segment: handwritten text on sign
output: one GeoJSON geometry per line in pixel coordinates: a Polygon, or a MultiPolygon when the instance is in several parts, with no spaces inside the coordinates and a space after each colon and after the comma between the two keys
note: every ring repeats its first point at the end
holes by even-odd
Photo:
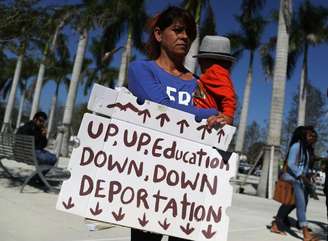
{"type": "Polygon", "coordinates": [[[98,220],[194,240],[226,240],[229,220],[224,210],[231,204],[232,188],[228,181],[234,173],[236,154],[229,155],[229,160],[223,160],[221,155],[214,149],[208,146],[135,125],[119,120],[105,118],[87,113],[83,119],[78,136],[81,141],[81,145],[73,151],[69,168],[71,172],[71,178],[63,183],[57,204],[58,209],[98,220]]]}

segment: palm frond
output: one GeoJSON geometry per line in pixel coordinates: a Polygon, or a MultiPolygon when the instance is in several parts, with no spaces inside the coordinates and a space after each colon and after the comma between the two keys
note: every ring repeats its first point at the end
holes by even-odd
{"type": "Polygon", "coordinates": [[[214,15],[213,10],[210,4],[209,4],[207,8],[206,18],[205,19],[203,23],[201,24],[200,29],[200,39],[201,39],[206,35],[217,35],[216,28],[216,23],[214,15]]]}

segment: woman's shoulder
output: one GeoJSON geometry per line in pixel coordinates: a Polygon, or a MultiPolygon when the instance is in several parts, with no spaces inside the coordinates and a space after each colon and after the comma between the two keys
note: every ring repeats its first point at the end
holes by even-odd
{"type": "Polygon", "coordinates": [[[300,146],[300,143],[298,142],[294,143],[290,148],[291,150],[295,150],[295,151],[299,150],[300,146]]]}
{"type": "Polygon", "coordinates": [[[135,60],[137,61],[133,61],[129,64],[129,68],[132,69],[147,69],[154,68],[154,66],[153,61],[149,60],[135,60]]]}

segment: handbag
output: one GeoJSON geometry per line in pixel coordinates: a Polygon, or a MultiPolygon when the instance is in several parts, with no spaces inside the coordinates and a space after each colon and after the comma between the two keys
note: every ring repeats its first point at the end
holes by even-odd
{"type": "Polygon", "coordinates": [[[280,178],[280,179],[277,180],[275,184],[275,189],[273,199],[276,201],[286,205],[294,205],[295,203],[295,197],[292,183],[291,183],[280,178]]]}

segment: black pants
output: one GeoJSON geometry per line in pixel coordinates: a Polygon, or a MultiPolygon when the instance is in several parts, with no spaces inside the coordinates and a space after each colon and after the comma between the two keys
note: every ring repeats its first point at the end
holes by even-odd
{"type": "MultiPolygon", "coordinates": [[[[162,234],[153,233],[149,232],[145,232],[137,229],[131,229],[131,241],[161,241],[161,240],[163,236],[162,234]]],[[[176,237],[169,236],[169,241],[190,241],[188,240],[176,237]]]]}

